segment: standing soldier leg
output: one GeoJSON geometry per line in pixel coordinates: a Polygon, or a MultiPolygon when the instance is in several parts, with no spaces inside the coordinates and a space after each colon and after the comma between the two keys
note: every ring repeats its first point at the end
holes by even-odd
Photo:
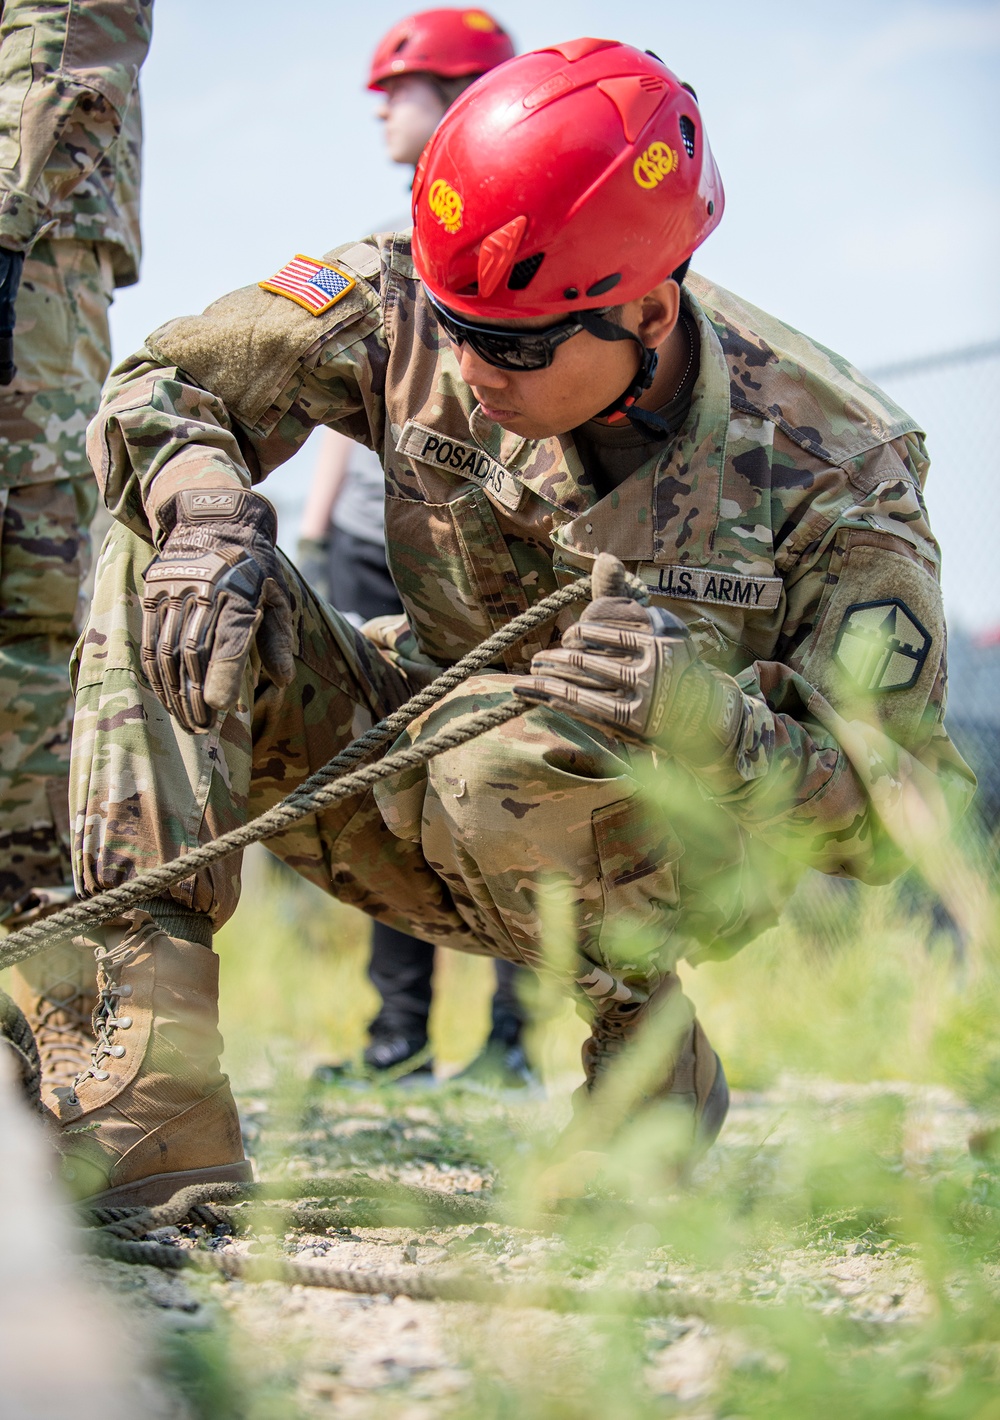
{"type": "MultiPolygon", "coordinates": [[[[381,1007],[369,1027],[370,1042],[364,1053],[365,1064],[373,1070],[394,1070],[416,1056],[420,1061],[410,1073],[423,1078],[433,1075],[433,1063],[426,1058],[435,955],[434,946],[377,922],[373,925],[369,976],[381,999],[381,1007]]],[[[522,1041],[525,1012],[516,984],[526,973],[512,964],[498,959],[495,964],[497,984],[491,1007],[491,1027],[487,1041],[475,1058],[455,1078],[463,1083],[503,1088],[523,1088],[536,1083],[522,1041]]],[[[361,539],[334,525],[330,539],[329,584],[332,604],[342,611],[358,613],[362,622],[384,615],[401,614],[403,609],[386,563],[384,545],[361,539]]],[[[335,1078],[343,1069],[320,1066],[319,1078],[335,1078]]],[[[383,474],[379,468],[380,497],[383,474]]]]}
{"type": "MultiPolygon", "coordinates": [[[[380,1008],[368,1027],[369,1040],[363,1055],[368,1071],[395,1071],[414,1059],[414,1068],[392,1078],[415,1077],[415,1084],[433,1077],[433,1063],[427,1056],[429,1016],[432,1002],[435,947],[406,932],[376,921],[372,927],[368,976],[380,998],[380,1008]]],[[[331,604],[359,626],[376,617],[402,614],[402,606],[386,562],[384,544],[356,536],[335,524],[330,529],[325,573],[320,584],[312,583],[331,604]]],[[[315,1077],[327,1081],[342,1078],[346,1070],[342,1064],[319,1065],[315,1077]]],[[[363,510],[370,495],[370,473],[361,479],[355,499],[363,510]]],[[[384,495],[382,471],[376,460],[379,506],[384,495]]],[[[348,492],[354,492],[356,477],[348,464],[348,492]]],[[[350,457],[376,459],[369,451],[363,450],[350,457]]]]}
{"type": "Polygon", "coordinates": [[[530,1065],[523,1042],[523,1034],[527,1016],[520,992],[530,973],[525,968],[498,957],[494,962],[496,984],[491,1003],[490,1031],[485,1044],[475,1058],[454,1077],[459,1084],[496,1089],[521,1089],[536,1086],[537,1079],[530,1065]]]}
{"type": "MultiPolygon", "coordinates": [[[[96,506],[96,487],[85,453],[85,427],[95,411],[110,358],[107,315],[112,283],[110,269],[93,243],[42,240],[25,261],[16,306],[16,377],[0,394],[0,798],[0,916],[9,932],[53,911],[74,897],[70,860],[67,795],[72,707],[67,664],[81,627],[80,590],[90,566],[90,526],[96,506]]],[[[93,1039],[91,1016],[95,1001],[95,975],[91,958],[67,942],[35,957],[12,972],[12,991],[39,1040],[45,1086],[67,1085],[86,1065],[93,1039]]]]}
{"type": "Polygon", "coordinates": [[[426,1079],[433,1075],[433,1062],[423,1056],[428,1043],[428,1023],[431,1007],[435,946],[376,921],[372,926],[371,949],[368,976],[381,999],[379,1011],[368,1026],[370,1041],[364,1052],[365,1065],[374,1070],[391,1069],[419,1056],[421,1060],[407,1073],[426,1079]]]}

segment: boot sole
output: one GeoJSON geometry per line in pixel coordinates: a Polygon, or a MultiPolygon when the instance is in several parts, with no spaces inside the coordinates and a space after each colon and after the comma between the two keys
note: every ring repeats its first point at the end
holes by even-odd
{"type": "Polygon", "coordinates": [[[79,1201],[86,1206],[157,1206],[169,1201],[181,1188],[201,1184],[236,1183],[253,1183],[252,1165],[246,1160],[228,1164],[151,1176],[118,1186],[79,1201]]]}

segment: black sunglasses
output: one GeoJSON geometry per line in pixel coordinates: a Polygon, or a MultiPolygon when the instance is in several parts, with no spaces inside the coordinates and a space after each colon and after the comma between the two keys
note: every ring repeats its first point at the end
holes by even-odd
{"type": "Polygon", "coordinates": [[[449,339],[458,344],[468,344],[472,350],[490,365],[507,370],[537,370],[551,366],[557,347],[592,325],[600,317],[598,312],[581,312],[579,317],[571,317],[548,328],[524,331],[496,328],[470,323],[439,303],[425,288],[429,305],[438,323],[449,339]]]}

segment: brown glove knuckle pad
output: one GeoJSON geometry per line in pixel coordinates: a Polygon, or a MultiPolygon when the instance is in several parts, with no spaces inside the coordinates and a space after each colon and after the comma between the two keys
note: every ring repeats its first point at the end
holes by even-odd
{"type": "Polygon", "coordinates": [[[161,552],[145,572],[144,621],[144,660],[151,687],[177,722],[193,732],[211,727],[217,710],[230,708],[236,702],[247,652],[261,621],[264,600],[287,608],[287,599],[275,549],[276,515],[268,501],[243,489],[184,489],[165,505],[161,525],[168,530],[161,552]],[[214,678],[210,674],[216,658],[221,664],[214,678]]]}

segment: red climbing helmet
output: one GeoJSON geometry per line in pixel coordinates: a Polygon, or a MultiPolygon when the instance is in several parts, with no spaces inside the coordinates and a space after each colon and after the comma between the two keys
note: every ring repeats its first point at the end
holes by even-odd
{"type": "Polygon", "coordinates": [[[418,166],[413,191],[413,255],[420,278],[440,304],[475,319],[511,319],[620,305],[639,297],[681,265],[720,222],[724,205],[724,189],[706,138],[696,98],[657,57],[613,41],[585,38],[524,54],[482,79],[452,106],[428,144],[418,166]]]}
{"type": "Polygon", "coordinates": [[[428,74],[447,79],[481,74],[512,58],[515,52],[510,38],[498,23],[484,10],[443,8],[420,12],[401,21],[390,30],[379,43],[372,61],[368,82],[368,89],[377,90],[383,87],[385,80],[405,74],[428,74]]]}

